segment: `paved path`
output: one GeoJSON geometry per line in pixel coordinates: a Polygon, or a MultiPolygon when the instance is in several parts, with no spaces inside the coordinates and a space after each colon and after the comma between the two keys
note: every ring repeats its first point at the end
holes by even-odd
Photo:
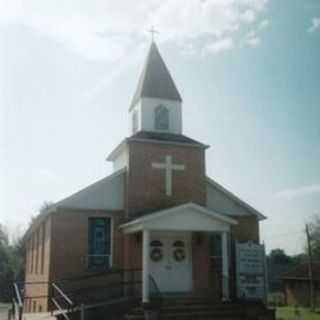
{"type": "MultiPolygon", "coordinates": [[[[23,320],[56,320],[56,318],[49,313],[45,312],[41,312],[43,313],[27,313],[23,314],[23,320]]],[[[1,318],[0,320],[2,320],[1,318]]]]}
{"type": "Polygon", "coordinates": [[[0,313],[0,320],[8,320],[8,312],[1,310],[0,313]]]}

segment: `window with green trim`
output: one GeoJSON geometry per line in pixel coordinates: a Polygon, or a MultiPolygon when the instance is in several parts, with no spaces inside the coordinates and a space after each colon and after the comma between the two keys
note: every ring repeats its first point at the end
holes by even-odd
{"type": "Polygon", "coordinates": [[[88,229],[88,241],[89,239],[88,248],[88,265],[89,269],[96,269],[107,268],[111,267],[111,218],[89,218],[88,229]]]}

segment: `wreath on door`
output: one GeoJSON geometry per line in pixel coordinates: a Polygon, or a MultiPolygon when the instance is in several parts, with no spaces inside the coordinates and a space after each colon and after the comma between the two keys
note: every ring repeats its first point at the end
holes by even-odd
{"type": "Polygon", "coordinates": [[[161,261],[163,257],[162,250],[159,248],[155,248],[151,250],[150,256],[152,261],[157,262],[161,261]]]}
{"type": "Polygon", "coordinates": [[[179,249],[175,249],[173,255],[174,255],[174,259],[178,262],[184,261],[186,257],[185,250],[181,248],[177,248],[179,249]]]}

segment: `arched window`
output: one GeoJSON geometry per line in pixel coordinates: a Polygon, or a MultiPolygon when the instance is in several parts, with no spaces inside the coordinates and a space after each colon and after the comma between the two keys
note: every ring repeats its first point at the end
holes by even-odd
{"type": "Polygon", "coordinates": [[[155,129],[158,130],[168,130],[169,128],[169,111],[165,106],[161,105],[159,105],[155,110],[155,129]]]}

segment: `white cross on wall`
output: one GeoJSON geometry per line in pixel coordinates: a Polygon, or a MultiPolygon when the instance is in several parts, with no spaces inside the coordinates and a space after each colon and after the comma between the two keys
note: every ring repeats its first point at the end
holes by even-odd
{"type": "Polygon", "coordinates": [[[152,163],[152,168],[160,169],[164,169],[165,171],[165,180],[166,194],[167,196],[171,196],[172,194],[172,179],[173,171],[181,171],[185,170],[185,166],[180,164],[173,164],[172,161],[172,156],[168,155],[167,155],[165,159],[165,163],[152,163]]]}

